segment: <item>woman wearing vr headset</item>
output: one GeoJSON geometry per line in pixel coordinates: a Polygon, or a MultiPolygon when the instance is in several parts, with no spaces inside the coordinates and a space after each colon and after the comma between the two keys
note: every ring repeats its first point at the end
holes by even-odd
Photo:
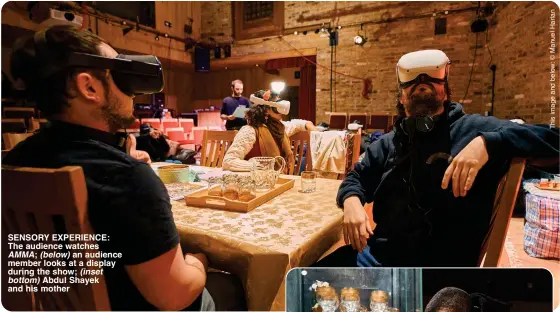
{"type": "Polygon", "coordinates": [[[513,157],[559,157],[559,141],[558,128],[522,125],[492,117],[465,114],[461,104],[450,101],[448,79],[450,59],[440,50],[424,50],[406,54],[399,59],[397,66],[398,87],[397,108],[399,114],[392,131],[370,145],[362,161],[356,164],[340,186],[336,204],[344,210],[344,235],[347,246],[341,248],[319,262],[318,266],[477,266],[481,247],[488,230],[497,188],[513,157]],[[363,204],[374,201],[375,230],[369,222],[363,204]]]}
{"type": "Polygon", "coordinates": [[[250,96],[250,100],[253,104],[252,108],[246,112],[246,117],[248,125],[242,127],[237,134],[231,146],[224,157],[222,166],[224,170],[239,171],[251,171],[252,165],[248,160],[254,157],[266,156],[271,157],[280,156],[284,158],[288,164],[287,168],[294,165],[295,161],[289,140],[290,136],[298,132],[308,130],[314,130],[315,128],[312,122],[303,120],[282,121],[282,116],[289,114],[290,102],[279,99],[279,94],[284,87],[284,83],[273,83],[272,87],[273,91],[258,91],[250,96]]]}

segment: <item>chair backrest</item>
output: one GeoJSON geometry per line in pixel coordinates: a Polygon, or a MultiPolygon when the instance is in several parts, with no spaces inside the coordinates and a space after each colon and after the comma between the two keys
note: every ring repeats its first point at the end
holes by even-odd
{"type": "Polygon", "coordinates": [[[179,127],[181,127],[183,128],[185,133],[191,133],[193,129],[194,125],[194,120],[189,118],[180,118],[179,121],[179,127]]]}
{"type": "Polygon", "coordinates": [[[231,145],[236,135],[237,131],[221,131],[205,130],[203,134],[202,147],[200,165],[210,167],[221,167],[223,159],[227,150],[231,145]]]}
{"type": "Polygon", "coordinates": [[[27,127],[25,121],[25,119],[21,118],[5,118],[1,120],[2,122],[2,133],[24,133],[27,131],[27,127]]]}
{"type": "Polygon", "coordinates": [[[358,120],[363,127],[365,129],[367,125],[367,113],[349,113],[348,123],[351,123],[358,120]]]}
{"type": "MultiPolygon", "coordinates": [[[[94,234],[88,221],[87,206],[87,191],[83,169],[75,166],[58,169],[50,169],[3,167],[2,172],[2,205],[2,233],[3,249],[7,243],[7,234],[50,234],[44,244],[53,244],[53,234],[94,234]]],[[[25,301],[19,300],[21,296],[12,297],[11,293],[7,293],[9,297],[1,299],[4,307],[8,305],[19,306],[27,305],[26,310],[91,310],[110,310],[110,306],[105,281],[103,275],[98,275],[99,283],[88,284],[64,283],[58,284],[62,287],[69,286],[69,292],[41,291],[27,294],[25,301]]],[[[68,250],[70,258],[61,262],[67,262],[78,258],[77,265],[70,268],[80,271],[84,269],[95,270],[99,268],[87,265],[87,252],[92,258],[96,250],[68,250]]],[[[7,278],[7,252],[2,252],[3,277],[5,283],[7,278]]],[[[40,268],[52,270],[59,268],[69,270],[68,262],[61,266],[55,265],[44,267],[42,260],[40,268]]],[[[89,242],[77,239],[71,241],[82,244],[89,242]]],[[[41,253],[40,249],[30,249],[36,253],[41,253]]],[[[51,286],[42,284],[37,287],[51,286]]]]}
{"type": "Polygon", "coordinates": [[[162,119],[154,118],[142,118],[141,120],[141,124],[148,123],[150,124],[152,128],[155,128],[161,130],[162,125],[161,120],[162,119]]]}
{"type": "Polygon", "coordinates": [[[341,180],[353,169],[354,164],[358,162],[360,154],[360,148],[361,142],[362,130],[360,127],[357,132],[353,133],[347,133],[346,137],[347,143],[346,153],[345,168],[345,174],[338,174],[338,179],[341,180]]]}
{"type": "Polygon", "coordinates": [[[206,127],[193,127],[193,140],[195,145],[198,145],[202,144],[203,140],[204,131],[208,130],[207,129],[206,127]]]}
{"type": "Polygon", "coordinates": [[[33,135],[33,133],[3,133],[2,135],[3,137],[4,149],[9,150],[13,148],[19,143],[23,141],[28,138],[28,137],[33,135]]]}
{"type": "Polygon", "coordinates": [[[174,118],[168,118],[166,119],[162,119],[162,125],[163,129],[170,128],[176,128],[180,127],[178,119],[174,118]]]}
{"type": "Polygon", "coordinates": [[[371,113],[369,117],[369,121],[367,124],[367,130],[380,130],[384,132],[385,133],[389,131],[389,128],[392,122],[392,116],[387,113],[371,113]]]}
{"type": "Polygon", "coordinates": [[[170,140],[179,142],[185,140],[185,134],[183,128],[178,127],[176,128],[166,128],[166,130],[165,131],[170,140]]]}
{"type": "Polygon", "coordinates": [[[37,117],[35,108],[29,107],[4,107],[3,112],[4,112],[3,117],[6,118],[21,118],[26,119],[33,118],[37,117]]]}
{"type": "Polygon", "coordinates": [[[140,126],[141,124],[139,119],[136,119],[133,124],[128,127],[130,129],[140,129],[140,126]]]}
{"type": "Polygon", "coordinates": [[[294,155],[299,162],[293,167],[288,169],[288,175],[300,175],[301,171],[301,167],[303,157],[305,156],[305,165],[304,170],[308,171],[312,170],[311,148],[310,141],[310,135],[309,131],[301,131],[289,137],[292,148],[294,155]],[[303,151],[306,150],[306,153],[303,151]]]}
{"type": "Polygon", "coordinates": [[[511,162],[510,167],[508,171],[498,186],[491,218],[489,230],[482,246],[479,258],[479,265],[483,267],[497,267],[503,250],[510,221],[515,204],[519,188],[522,178],[526,162],[525,159],[514,158],[511,162]]]}
{"type": "Polygon", "coordinates": [[[342,113],[330,112],[329,115],[329,129],[332,130],[341,130],[346,129],[346,128],[348,124],[348,118],[347,113],[342,113]]]}

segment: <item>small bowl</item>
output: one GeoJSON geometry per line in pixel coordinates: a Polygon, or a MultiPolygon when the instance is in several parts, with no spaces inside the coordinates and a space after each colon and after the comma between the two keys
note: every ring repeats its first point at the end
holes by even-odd
{"type": "Polygon", "coordinates": [[[158,169],[159,177],[165,184],[181,182],[188,182],[189,176],[189,166],[182,164],[178,164],[174,165],[163,166],[158,169]]]}

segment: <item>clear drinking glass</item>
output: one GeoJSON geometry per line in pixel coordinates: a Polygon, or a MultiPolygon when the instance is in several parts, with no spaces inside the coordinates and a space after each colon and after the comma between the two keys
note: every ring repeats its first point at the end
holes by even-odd
{"type": "Polygon", "coordinates": [[[239,200],[244,202],[248,202],[256,198],[255,184],[250,176],[243,176],[239,178],[239,200]]]}
{"type": "Polygon", "coordinates": [[[223,176],[223,188],[222,186],[223,192],[223,197],[224,197],[230,200],[238,200],[239,195],[238,176],[234,174],[227,174],[223,176]]]}
{"type": "Polygon", "coordinates": [[[317,302],[322,309],[323,312],[335,312],[339,306],[339,302],[338,297],[334,288],[330,286],[325,286],[317,288],[316,293],[316,298],[317,302]]]}
{"type": "Polygon", "coordinates": [[[316,189],[316,173],[312,171],[303,171],[301,174],[301,192],[306,193],[311,193],[315,191],[316,189]]]}
{"type": "Polygon", "coordinates": [[[222,178],[220,177],[210,177],[208,180],[208,194],[209,196],[213,196],[222,197],[223,194],[222,189],[222,178]]]}

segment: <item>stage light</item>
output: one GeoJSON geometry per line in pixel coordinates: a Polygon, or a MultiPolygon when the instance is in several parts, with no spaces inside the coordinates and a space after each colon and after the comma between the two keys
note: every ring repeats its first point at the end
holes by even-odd
{"type": "Polygon", "coordinates": [[[298,35],[298,31],[294,31],[294,35],[298,35]]]}
{"type": "Polygon", "coordinates": [[[271,85],[271,91],[276,94],[278,94],[282,92],[284,90],[285,86],[285,82],[272,82],[271,85]]]}
{"type": "Polygon", "coordinates": [[[354,37],[354,43],[357,45],[361,45],[365,44],[366,40],[365,38],[360,35],[358,35],[354,37]]]}
{"type": "Polygon", "coordinates": [[[343,27],[340,25],[336,28],[341,29],[343,27]]]}
{"type": "Polygon", "coordinates": [[[166,32],[164,35],[165,38],[168,38],[168,34],[166,32]]]}
{"type": "Polygon", "coordinates": [[[155,38],[156,41],[159,41],[159,35],[156,35],[155,38]]]}
{"type": "Polygon", "coordinates": [[[308,31],[303,31],[303,35],[307,35],[308,31]]]}

